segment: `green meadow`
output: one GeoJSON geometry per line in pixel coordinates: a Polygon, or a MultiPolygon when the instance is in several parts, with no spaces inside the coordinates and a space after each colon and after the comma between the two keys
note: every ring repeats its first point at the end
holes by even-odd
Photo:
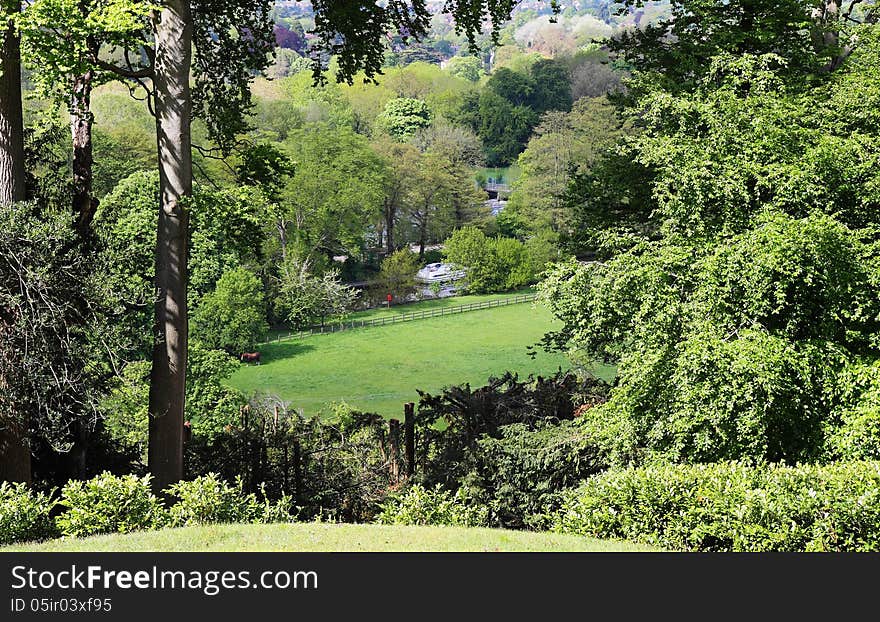
{"type": "MultiPolygon", "coordinates": [[[[401,414],[404,402],[418,401],[418,389],[435,393],[446,386],[468,383],[475,387],[484,384],[489,377],[510,370],[524,376],[552,373],[560,368],[567,369],[570,363],[563,354],[545,352],[538,347],[530,352],[529,346],[536,346],[544,334],[557,325],[547,309],[528,303],[519,304],[378,327],[363,328],[261,345],[263,364],[243,367],[230,378],[229,384],[243,391],[273,394],[289,402],[291,408],[302,409],[305,415],[319,414],[331,402],[345,402],[355,408],[390,416],[401,414]]],[[[599,366],[596,374],[610,380],[614,368],[599,366]]]]}

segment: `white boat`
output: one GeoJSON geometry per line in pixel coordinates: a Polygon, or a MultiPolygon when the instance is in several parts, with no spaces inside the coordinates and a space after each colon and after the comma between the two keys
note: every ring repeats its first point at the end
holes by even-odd
{"type": "Polygon", "coordinates": [[[454,267],[450,264],[442,263],[432,263],[427,265],[417,272],[415,279],[419,282],[426,283],[447,283],[459,280],[465,277],[465,271],[454,267]]]}

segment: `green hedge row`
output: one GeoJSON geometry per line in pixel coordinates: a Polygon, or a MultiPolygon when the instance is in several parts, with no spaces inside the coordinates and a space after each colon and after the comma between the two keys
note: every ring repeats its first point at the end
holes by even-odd
{"type": "Polygon", "coordinates": [[[281,522],[293,520],[293,503],[287,496],[274,503],[265,498],[259,499],[253,493],[245,494],[240,482],[234,486],[211,474],[170,486],[168,492],[176,501],[168,507],[152,493],[150,476],[140,477],[129,475],[120,477],[105,473],[87,481],[71,481],[62,489],[59,497],[35,492],[23,484],[0,483],[0,545],[23,541],[35,541],[61,536],[82,537],[107,533],[125,533],[133,531],[214,523],[244,523],[281,522]]]}
{"type": "Polygon", "coordinates": [[[619,538],[649,543],[673,550],[708,551],[880,551],[880,462],[866,461],[792,467],[776,465],[751,466],[735,462],[698,465],[665,465],[610,471],[590,479],[577,488],[565,491],[560,509],[551,516],[554,531],[604,538],[619,538]]]}

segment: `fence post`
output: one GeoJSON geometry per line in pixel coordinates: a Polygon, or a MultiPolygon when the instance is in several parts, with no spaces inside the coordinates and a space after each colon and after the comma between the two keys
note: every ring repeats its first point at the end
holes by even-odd
{"type": "Polygon", "coordinates": [[[394,484],[400,482],[400,421],[397,419],[389,419],[390,458],[389,466],[391,479],[394,484]]]}
{"type": "Polygon", "coordinates": [[[406,473],[408,478],[413,477],[415,470],[415,457],[414,404],[412,402],[404,404],[404,410],[405,414],[404,421],[404,435],[405,451],[406,473]]]}

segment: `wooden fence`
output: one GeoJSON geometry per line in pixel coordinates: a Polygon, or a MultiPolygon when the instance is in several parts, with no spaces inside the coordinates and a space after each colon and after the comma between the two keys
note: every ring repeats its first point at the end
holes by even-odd
{"type": "Polygon", "coordinates": [[[270,338],[269,342],[278,342],[291,339],[296,339],[312,335],[338,332],[358,328],[382,326],[417,320],[458,314],[473,311],[531,302],[537,298],[537,294],[523,294],[507,298],[471,303],[454,307],[430,309],[364,320],[354,320],[332,323],[321,326],[314,326],[298,331],[293,331],[286,333],[280,333],[270,338]]]}

